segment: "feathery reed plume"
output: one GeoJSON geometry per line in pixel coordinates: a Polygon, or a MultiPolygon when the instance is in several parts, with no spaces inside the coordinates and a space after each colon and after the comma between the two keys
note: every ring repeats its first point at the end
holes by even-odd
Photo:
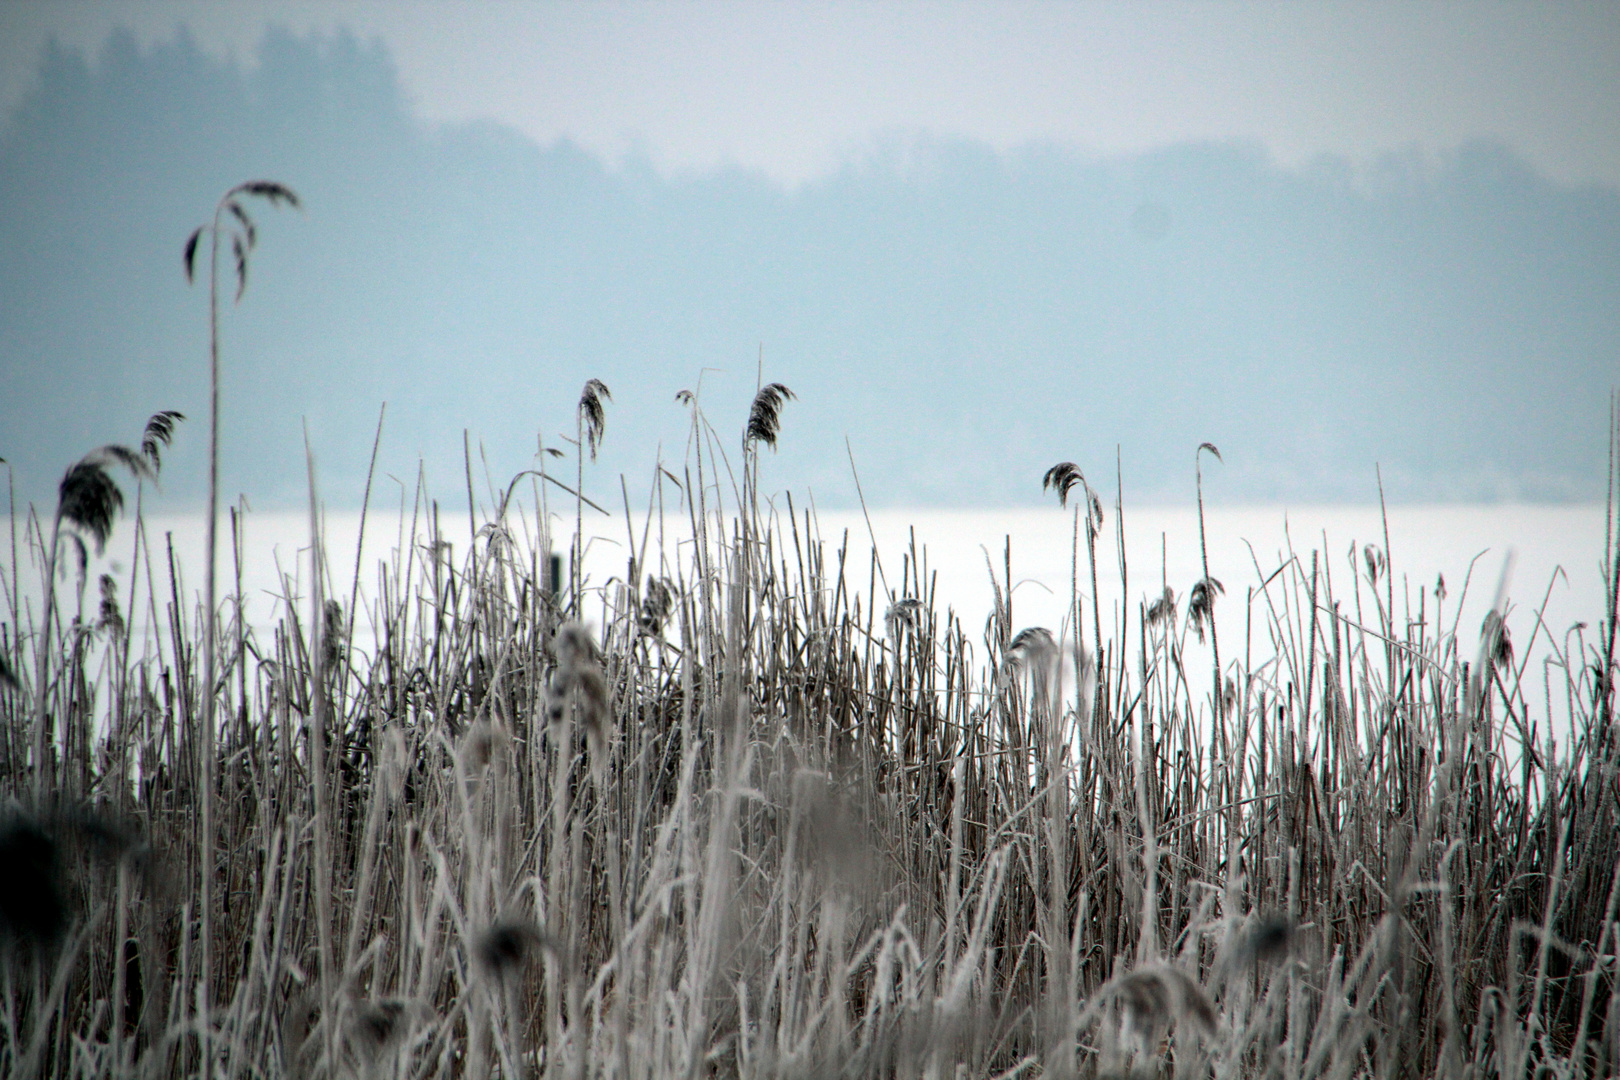
{"type": "Polygon", "coordinates": [[[1072,489],[1078,485],[1082,491],[1088,531],[1093,538],[1105,519],[1100,497],[1085,479],[1080,469],[1071,462],[1063,462],[1050,468],[1043,478],[1043,490],[1054,490],[1058,494],[1061,506],[1066,506],[1072,489]]]}
{"type": "Polygon", "coordinates": [[[1154,1047],[1173,1025],[1189,1021],[1205,1035],[1213,1034],[1216,1026],[1216,1013],[1201,985],[1189,975],[1178,968],[1164,963],[1136,968],[1119,979],[1114,988],[1114,996],[1123,1009],[1124,1033],[1145,1048],[1154,1047]]]}
{"type": "Polygon", "coordinates": [[[906,629],[915,628],[922,608],[921,601],[913,597],[907,597],[895,601],[887,607],[884,617],[887,638],[892,642],[898,642],[901,632],[906,629]]]}
{"type": "Polygon", "coordinates": [[[289,187],[273,181],[250,181],[229,189],[217,208],[212,225],[198,226],[188,238],[183,250],[183,264],[188,284],[194,279],[195,256],[203,233],[208,230],[214,237],[216,263],[219,230],[223,214],[228,213],[234,221],[230,231],[237,278],[236,300],[240,300],[245,288],[250,254],[257,243],[257,228],[241,201],[243,197],[264,198],[273,208],[285,204],[295,209],[301,206],[298,197],[289,187]]]}
{"type": "Polygon", "coordinates": [[[1061,462],[1047,470],[1043,478],[1042,489],[1055,491],[1060,499],[1060,505],[1066,507],[1072,490],[1077,486],[1082,490],[1087,521],[1088,537],[1094,539],[1104,520],[1104,514],[1100,498],[1085,479],[1081,470],[1072,462],[1061,462]]]}
{"type": "Polygon", "coordinates": [[[649,574],[638,617],[638,627],[644,635],[655,636],[661,634],[664,626],[673,609],[674,601],[674,592],[667,579],[654,577],[649,574]]]}
{"type": "Polygon", "coordinates": [[[605,414],[604,401],[611,401],[612,397],[608,387],[600,380],[592,378],[585,383],[578,405],[578,411],[584,427],[585,442],[591,459],[595,460],[605,429],[605,414]]]}
{"type": "Polygon", "coordinates": [[[1370,584],[1376,585],[1387,564],[1385,555],[1378,547],[1369,543],[1364,546],[1362,554],[1368,580],[1370,584]]]}
{"type": "Polygon", "coordinates": [[[1200,643],[1205,642],[1205,624],[1213,622],[1214,596],[1224,593],[1224,588],[1219,580],[1212,578],[1205,578],[1195,583],[1188,595],[1188,617],[1200,643]]]}
{"type": "Polygon", "coordinates": [[[1048,469],[1043,478],[1042,489],[1056,491],[1061,505],[1066,507],[1069,496],[1074,487],[1079,486],[1083,489],[1087,488],[1083,473],[1074,462],[1061,462],[1048,469]]]}
{"type": "Polygon", "coordinates": [[[141,453],[150,463],[152,471],[155,475],[161,468],[161,450],[171,444],[177,422],[184,419],[184,414],[174,410],[163,410],[150,417],[144,431],[141,446],[141,453]]]}
{"type": "MultiPolygon", "coordinates": [[[[128,469],[138,480],[157,477],[158,459],[112,443],[88,454],[66,472],[59,486],[59,498],[46,555],[43,615],[40,642],[49,643],[54,615],[57,565],[64,527],[78,551],[81,581],[89,561],[83,537],[91,538],[98,554],[103,551],[115,521],[124,504],[124,496],[110,470],[117,465],[128,469]]],[[[36,798],[42,798],[48,786],[46,752],[54,740],[46,710],[50,649],[43,644],[37,649],[33,762],[36,798]]],[[[159,413],[154,419],[160,427],[155,433],[149,420],[147,438],[165,443],[179,414],[159,413]]]]}
{"type": "Polygon", "coordinates": [[[161,440],[153,435],[150,422],[142,453],[121,445],[106,445],[87,455],[68,470],[59,486],[58,515],[61,521],[86,534],[94,541],[98,554],[103,550],[117,516],[124,506],[124,495],[109,470],[114,466],[123,466],[138,480],[157,478],[160,464],[155,447],[159,441],[166,445],[173,423],[169,419],[161,440]],[[154,446],[152,452],[145,452],[148,442],[154,446]]]}
{"type": "Polygon", "coordinates": [[[1285,956],[1292,950],[1297,930],[1292,919],[1280,912],[1272,912],[1256,918],[1243,937],[1238,952],[1238,962],[1245,965],[1279,959],[1285,956]]]}
{"type": "Polygon", "coordinates": [[[753,399],[746,430],[745,442],[750,443],[764,442],[775,451],[781,420],[781,412],[787,401],[795,399],[796,395],[785,385],[773,382],[760,389],[753,399]]]}
{"type": "Polygon", "coordinates": [[[117,581],[109,574],[102,574],[99,579],[100,601],[98,616],[95,626],[97,630],[108,634],[115,639],[122,638],[125,626],[118,600],[117,581]]]}
{"type": "Polygon", "coordinates": [[[1037,665],[1045,663],[1056,653],[1057,643],[1054,634],[1046,627],[1034,626],[1020,630],[1012,639],[1009,645],[1007,654],[1009,659],[1015,663],[1037,665]]]}
{"type": "Polygon", "coordinates": [[[477,936],[474,950],[481,972],[499,980],[517,974],[541,951],[551,954],[557,961],[566,963],[565,949],[555,937],[528,922],[515,919],[507,919],[492,924],[477,936]]]}
{"type": "Polygon", "coordinates": [[[470,773],[480,772],[494,760],[497,750],[509,742],[503,729],[487,719],[481,719],[468,728],[461,741],[460,753],[464,768],[470,773]]]}
{"type": "Polygon", "coordinates": [[[124,506],[124,495],[97,452],[97,456],[84,459],[72,466],[64,476],[59,486],[59,517],[62,523],[71,525],[94,541],[98,553],[103,551],[117,515],[124,506]]]}
{"type": "Polygon", "coordinates": [[[1508,628],[1500,612],[1493,608],[1486,615],[1482,623],[1481,634],[1483,645],[1483,653],[1489,661],[1499,666],[1511,666],[1514,651],[1508,628]]]}
{"type": "Polygon", "coordinates": [[[422,1008],[413,1008],[412,1002],[396,998],[387,998],[374,1002],[360,1002],[353,1008],[349,1022],[350,1043],[359,1059],[366,1065],[374,1063],[385,1054],[409,1039],[413,1027],[421,1021],[422,1008]]]}
{"type": "Polygon", "coordinates": [[[586,733],[594,765],[602,760],[610,711],[609,693],[595,645],[588,630],[579,622],[568,622],[559,627],[552,644],[558,661],[546,703],[548,722],[555,728],[565,720],[570,699],[577,690],[579,702],[578,716],[586,733]]]}
{"type": "MultiPolygon", "coordinates": [[[[1198,613],[1193,612],[1194,598],[1189,597],[1189,615],[1193,617],[1194,626],[1201,644],[1204,639],[1204,623],[1209,625],[1213,672],[1211,693],[1218,712],[1221,705],[1221,664],[1219,643],[1214,614],[1214,602],[1216,594],[1224,591],[1212,577],[1209,570],[1202,484],[1201,461],[1205,451],[1224,464],[1220,451],[1211,442],[1202,442],[1195,452],[1195,466],[1202,579],[1205,586],[1198,613]]],[[[1218,737],[1223,729],[1217,728],[1218,737]]],[[[1217,722],[1223,718],[1218,715],[1217,722]]]]}
{"type": "Polygon", "coordinates": [[[1149,626],[1155,626],[1172,624],[1176,619],[1177,603],[1175,593],[1169,586],[1165,586],[1162,595],[1156,598],[1148,607],[1146,611],[1146,619],[1149,626]]]}
{"type": "MultiPolygon", "coordinates": [[[[1077,486],[1081,489],[1084,504],[1088,560],[1090,564],[1092,584],[1094,644],[1100,654],[1102,647],[1100,615],[1096,602],[1098,594],[1097,579],[1096,540],[1104,519],[1101,501],[1097,494],[1086,481],[1080,468],[1074,462],[1061,462],[1048,469],[1043,478],[1043,490],[1055,490],[1062,505],[1066,507],[1070,493],[1077,486]]],[[[1071,584],[1070,615],[1076,622],[1074,629],[1077,643],[1081,636],[1078,623],[1081,616],[1078,569],[1078,552],[1080,508],[1076,508],[1073,541],[1071,552],[1071,584]]]]}
{"type": "Polygon", "coordinates": [[[347,654],[346,646],[348,629],[341,602],[335,599],[329,599],[324,603],[321,641],[324,670],[333,673],[345,659],[347,654]]]}
{"type": "Polygon", "coordinates": [[[851,793],[827,774],[801,769],[793,778],[794,807],[799,832],[790,839],[797,862],[822,874],[826,883],[843,888],[852,888],[871,883],[880,867],[879,853],[869,826],[854,807],[851,793]]]}
{"type": "Polygon", "coordinates": [[[587,450],[592,461],[596,460],[597,453],[605,431],[605,401],[611,401],[611,392],[600,379],[590,378],[584,385],[576,410],[576,486],[574,491],[576,506],[576,525],[571,554],[571,606],[576,617],[581,613],[583,580],[583,562],[585,547],[583,532],[584,476],[583,468],[587,450]]]}
{"type": "Polygon", "coordinates": [[[1061,505],[1066,507],[1072,490],[1077,486],[1081,488],[1085,501],[1088,529],[1093,536],[1105,519],[1100,498],[1084,477],[1079,467],[1074,462],[1062,462],[1048,469],[1043,478],[1042,489],[1056,491],[1061,505]]]}

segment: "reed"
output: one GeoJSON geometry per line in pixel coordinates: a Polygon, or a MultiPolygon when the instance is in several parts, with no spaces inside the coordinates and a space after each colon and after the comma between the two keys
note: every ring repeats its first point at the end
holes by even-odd
{"type": "MultiPolygon", "coordinates": [[[[515,478],[458,560],[437,532],[431,494],[419,483],[398,548],[341,610],[319,529],[267,637],[189,607],[175,565],[143,546],[122,634],[100,619],[13,615],[0,632],[0,782],[8,796],[0,831],[0,1074],[60,1077],[234,1076],[363,1077],[1288,1077],[1611,1075],[1620,1060],[1616,908],[1620,898],[1620,744],[1611,720],[1616,574],[1606,577],[1606,626],[1553,650],[1539,699],[1498,618],[1479,635],[1443,624],[1443,582],[1394,610],[1385,547],[1332,572],[1325,551],[1260,568],[1242,612],[1270,647],[1222,657],[1208,696],[1194,691],[1182,666],[1188,634],[1215,633],[1214,579],[1139,604],[1131,658],[1092,621],[1093,647],[1012,622],[1010,557],[996,570],[997,611],[983,632],[936,608],[922,552],[908,549],[888,583],[818,536],[815,515],[759,498],[757,444],[777,445],[787,388],[768,384],[741,423],[744,475],[723,501],[726,454],[694,395],[687,469],[656,467],[664,514],[635,537],[627,573],[592,582],[578,556],[585,459],[600,437],[605,386],[578,406],[573,589],[555,590],[545,483],[525,502],[515,478]],[[1573,704],[1574,741],[1555,748],[1543,733],[1554,692],[1573,704]],[[206,703],[236,686],[236,716],[217,720],[206,703]]],[[[57,532],[32,520],[23,570],[56,580],[57,532]]],[[[1088,548],[1102,526],[1100,499],[1083,486],[1088,548]]],[[[1073,466],[1046,475],[1062,498],[1085,482],[1073,466]]]]}

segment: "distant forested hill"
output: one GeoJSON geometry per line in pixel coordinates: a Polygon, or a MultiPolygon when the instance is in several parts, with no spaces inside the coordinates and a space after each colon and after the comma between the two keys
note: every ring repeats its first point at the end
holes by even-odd
{"type": "Polygon", "coordinates": [[[247,296],[225,319],[226,490],[264,506],[300,498],[306,417],[328,500],[357,503],[379,403],[390,403],[380,470],[411,484],[420,456],[441,496],[464,490],[462,429],[470,429],[474,473],[503,479],[573,429],[572,406],[586,377],[612,388],[599,486],[641,488],[657,452],[680,459],[689,427],[674,394],[702,382],[705,411],[735,448],[763,344],[764,376],[796,390],[766,484],[812,488],[823,506],[851,503],[846,434],[870,501],[969,505],[1037,500],[1045,467],[1070,458],[1111,488],[1116,444],[1135,499],[1189,496],[1194,447],[1208,439],[1226,455],[1207,482],[1218,499],[1375,499],[1374,462],[1392,498],[1600,498],[1609,388],[1620,381],[1620,193],[1555,185],[1492,143],[1356,169],[1334,160],[1289,170],[1252,145],[1186,145],[1121,160],[1038,146],[1012,153],[926,135],[897,136],[832,176],[788,191],[743,170],[666,177],[642,161],[605,162],[567,143],[541,147],[497,125],[430,126],[417,118],[380,46],[270,32],[252,65],[216,62],[183,37],[151,53],[117,37],[96,57],[49,51],[33,95],[0,126],[0,450],[31,497],[47,493],[69,460],[102,441],[135,438],[146,415],[163,407],[188,413],[164,488],[173,501],[200,493],[206,440],[206,289],[184,283],[180,246],[230,183],[262,175],[295,187],[306,212],[263,212],[247,296]]]}

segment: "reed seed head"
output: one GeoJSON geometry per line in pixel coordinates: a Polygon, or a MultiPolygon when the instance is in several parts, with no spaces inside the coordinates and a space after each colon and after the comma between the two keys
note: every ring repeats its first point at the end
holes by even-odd
{"type": "Polygon", "coordinates": [[[1483,649],[1488,660],[1500,666],[1511,665],[1514,653],[1513,646],[1508,628],[1499,611],[1493,609],[1487,613],[1483,622],[1481,633],[1483,649]]]}
{"type": "Polygon", "coordinates": [[[1188,613],[1189,619],[1200,643],[1205,641],[1205,623],[1213,625],[1213,612],[1215,597],[1224,593],[1224,588],[1218,580],[1211,577],[1202,579],[1194,584],[1189,594],[1188,605],[1188,613]]]}
{"type": "Polygon", "coordinates": [[[348,1024],[350,1045],[362,1062],[372,1065],[385,1054],[407,1042],[416,1028],[431,1017],[430,1011],[421,1004],[398,998],[386,998],[373,1002],[359,1002],[352,1008],[348,1024]]]}
{"type": "Polygon", "coordinates": [[[588,629],[578,622],[568,622],[559,628],[553,640],[557,663],[546,702],[547,722],[555,727],[565,719],[569,702],[576,692],[579,705],[578,717],[590,741],[593,754],[599,759],[604,748],[611,707],[608,686],[601,667],[598,651],[588,629]]]}
{"type": "Polygon", "coordinates": [[[475,944],[475,956],[483,972],[491,977],[502,979],[517,974],[542,952],[550,953],[556,960],[566,963],[566,951],[555,937],[529,922],[516,919],[505,919],[491,925],[478,935],[475,944]]]}
{"type": "Polygon", "coordinates": [[[578,411],[584,427],[585,440],[591,459],[595,460],[605,429],[605,416],[604,401],[611,401],[611,392],[602,381],[592,378],[585,384],[578,405],[578,411]]]}
{"type": "Polygon", "coordinates": [[[184,414],[174,410],[163,410],[150,417],[144,431],[141,446],[141,453],[148,461],[154,476],[161,470],[161,451],[171,444],[177,422],[184,419],[184,414]]]}
{"type": "Polygon", "coordinates": [[[1045,627],[1035,626],[1023,629],[1014,636],[1008,648],[1008,660],[1017,665],[1041,668],[1050,663],[1057,655],[1057,642],[1052,632],[1045,627]]]}
{"type": "Polygon", "coordinates": [[[1387,565],[1386,558],[1383,552],[1373,544],[1366,544],[1363,549],[1363,558],[1369,583],[1376,584],[1379,578],[1383,573],[1387,565]]]}
{"type": "Polygon", "coordinates": [[[642,633],[651,636],[659,636],[672,611],[674,603],[674,591],[667,580],[649,575],[638,618],[638,625],[642,633]]]}
{"type": "Polygon", "coordinates": [[[1205,1035],[1213,1034],[1218,1016],[1199,982],[1179,969],[1163,963],[1135,969],[1121,978],[1114,989],[1123,1011],[1126,1031],[1146,1045],[1155,1045],[1171,1026],[1189,1022],[1205,1035]]]}
{"type": "Polygon", "coordinates": [[[1175,593],[1169,586],[1165,586],[1162,595],[1154,600],[1148,607],[1146,613],[1146,619],[1149,626],[1155,626],[1173,623],[1176,617],[1177,602],[1175,593]]]}
{"type": "Polygon", "coordinates": [[[898,641],[901,632],[907,629],[915,629],[922,610],[922,602],[912,596],[893,601],[886,610],[884,617],[887,636],[891,642],[898,641]]]}
{"type": "Polygon", "coordinates": [[[324,606],[321,644],[322,648],[322,659],[326,670],[331,671],[341,665],[346,658],[347,652],[346,648],[347,628],[342,605],[335,599],[328,599],[324,606]]]}
{"type": "Polygon", "coordinates": [[[1240,961],[1247,963],[1259,963],[1283,958],[1292,950],[1296,934],[1296,928],[1292,919],[1282,913],[1272,912],[1261,916],[1255,920],[1245,936],[1240,953],[1240,961]]]}
{"type": "Polygon", "coordinates": [[[781,413],[787,401],[796,399],[794,393],[783,384],[773,382],[760,389],[754,398],[750,412],[745,439],[746,443],[764,442],[775,451],[781,420],[781,413]]]}

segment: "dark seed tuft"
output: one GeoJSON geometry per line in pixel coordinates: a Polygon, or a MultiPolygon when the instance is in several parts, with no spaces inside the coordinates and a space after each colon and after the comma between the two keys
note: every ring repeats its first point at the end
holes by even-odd
{"type": "Polygon", "coordinates": [[[352,1024],[355,1040],[369,1057],[398,1043],[404,1036],[409,1025],[406,1013],[406,1002],[398,999],[385,999],[374,1003],[363,1003],[356,1008],[352,1024]]]}
{"type": "Polygon", "coordinates": [[[1245,953],[1252,963],[1279,959],[1287,955],[1292,949],[1295,933],[1294,923],[1286,915],[1271,913],[1258,919],[1249,933],[1245,946],[1245,953]]]}
{"type": "Polygon", "coordinates": [[[756,395],[751,408],[745,439],[747,443],[763,442],[775,449],[781,421],[781,412],[787,401],[796,399],[794,393],[782,383],[771,383],[762,388],[756,395]]]}
{"type": "Polygon", "coordinates": [[[501,978],[514,972],[526,964],[539,942],[539,933],[531,926],[513,920],[492,925],[477,941],[477,958],[487,972],[501,978]]]}
{"type": "Polygon", "coordinates": [[[0,827],[0,934],[10,948],[48,949],[58,941],[66,925],[66,910],[59,879],[59,852],[57,842],[33,821],[18,817],[0,827]]]}

